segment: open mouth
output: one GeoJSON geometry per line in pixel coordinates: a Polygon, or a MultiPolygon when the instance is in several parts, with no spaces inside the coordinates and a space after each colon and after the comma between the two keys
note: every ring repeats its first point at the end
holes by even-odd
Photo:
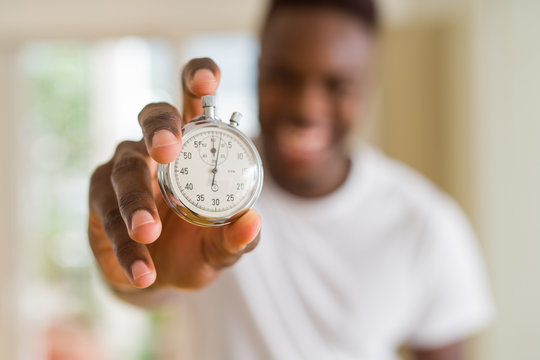
{"type": "Polygon", "coordinates": [[[321,158],[330,146],[331,140],[331,134],[327,127],[319,125],[306,126],[304,127],[285,125],[277,128],[275,133],[277,149],[280,155],[286,162],[295,163],[311,163],[315,162],[321,158]]]}

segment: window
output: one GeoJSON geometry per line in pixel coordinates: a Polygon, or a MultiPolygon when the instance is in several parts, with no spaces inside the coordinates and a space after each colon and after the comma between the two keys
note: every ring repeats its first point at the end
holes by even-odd
{"type": "Polygon", "coordinates": [[[166,322],[166,317],[159,313],[144,312],[119,302],[109,293],[95,268],[93,257],[87,243],[87,194],[90,174],[97,165],[109,159],[117,143],[125,139],[140,140],[141,134],[136,116],[144,105],[153,101],[179,102],[178,72],[182,63],[193,57],[209,56],[215,59],[222,71],[222,81],[218,95],[218,113],[226,120],[234,110],[245,114],[240,127],[250,135],[256,135],[258,128],[256,117],[256,65],[258,49],[255,37],[244,33],[234,33],[226,35],[209,34],[190,38],[180,46],[158,39],[129,37],[96,41],[44,41],[28,43],[21,48],[19,55],[20,69],[24,83],[24,118],[20,125],[23,164],[18,196],[23,214],[33,214],[24,220],[24,241],[20,264],[22,272],[19,315],[22,321],[24,333],[20,347],[26,358],[42,359],[44,349],[54,343],[54,336],[63,336],[62,345],[90,346],[96,350],[96,359],[160,359],[152,337],[166,322]],[[67,340],[73,335],[83,342],[67,340]],[[35,298],[40,298],[40,306],[36,306],[35,298]]]}

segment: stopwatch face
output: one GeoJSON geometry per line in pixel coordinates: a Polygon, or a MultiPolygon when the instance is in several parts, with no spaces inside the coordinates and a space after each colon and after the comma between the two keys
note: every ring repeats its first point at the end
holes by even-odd
{"type": "Polygon", "coordinates": [[[189,221],[203,226],[218,226],[228,223],[253,205],[261,190],[262,184],[262,167],[260,158],[257,151],[251,141],[234,127],[216,121],[205,124],[188,124],[184,129],[182,151],[175,161],[171,163],[161,170],[161,177],[165,176],[169,186],[167,194],[169,205],[178,213],[189,221]]]}

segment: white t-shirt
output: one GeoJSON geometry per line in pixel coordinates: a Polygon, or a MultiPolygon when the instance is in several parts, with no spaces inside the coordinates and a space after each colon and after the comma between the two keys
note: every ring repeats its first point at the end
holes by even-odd
{"type": "Polygon", "coordinates": [[[465,338],[486,326],[493,316],[493,307],[479,251],[469,224],[461,211],[454,202],[417,174],[373,149],[364,146],[356,153],[348,179],[337,191],[323,198],[307,199],[296,197],[282,190],[267,176],[263,191],[256,207],[263,220],[261,240],[257,248],[223,273],[217,281],[203,290],[181,294],[175,320],[175,331],[169,333],[175,344],[179,359],[202,360],[228,359],[233,360],[275,359],[284,360],[308,359],[357,360],[376,360],[397,359],[396,350],[402,344],[425,348],[448,344],[465,338]]]}

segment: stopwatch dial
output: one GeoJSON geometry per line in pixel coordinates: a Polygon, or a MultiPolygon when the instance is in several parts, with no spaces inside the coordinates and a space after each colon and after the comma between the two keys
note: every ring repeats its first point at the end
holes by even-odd
{"type": "Polygon", "coordinates": [[[181,154],[174,163],[174,185],[178,198],[193,212],[210,217],[225,217],[234,215],[249,202],[257,187],[258,167],[256,155],[249,144],[235,132],[217,127],[207,127],[192,131],[184,136],[181,154]]]}

